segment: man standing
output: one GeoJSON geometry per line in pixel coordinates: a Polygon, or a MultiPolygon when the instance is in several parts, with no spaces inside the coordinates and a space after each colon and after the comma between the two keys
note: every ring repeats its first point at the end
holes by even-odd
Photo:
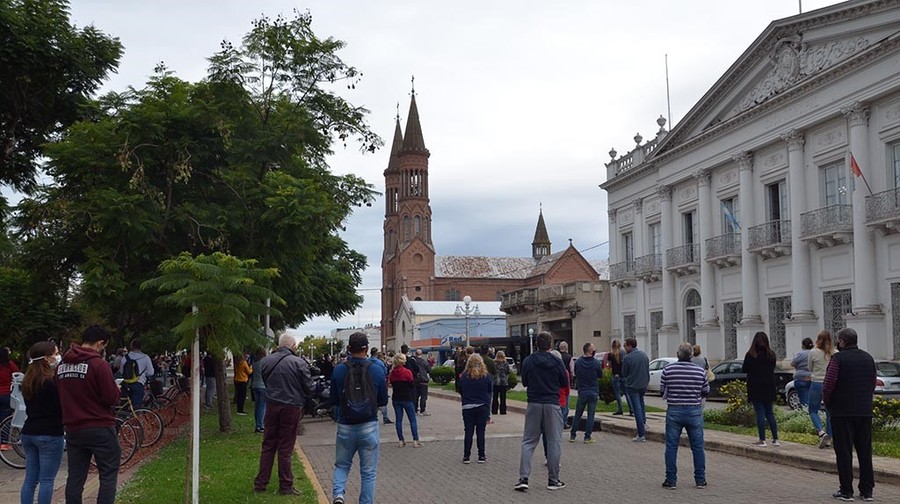
{"type": "Polygon", "coordinates": [[[559,343],[558,347],[565,369],[569,372],[570,376],[570,380],[574,380],[574,376],[573,357],[569,352],[568,342],[563,341],[559,343]]]}
{"type": "Polygon", "coordinates": [[[583,412],[587,409],[587,423],[584,430],[585,431],[584,442],[588,444],[595,442],[592,437],[596,407],[599,397],[599,380],[602,376],[602,364],[593,357],[594,347],[592,343],[584,343],[583,348],[583,355],[575,361],[574,367],[575,371],[575,379],[578,391],[578,399],[570,433],[570,442],[575,442],[579,422],[583,412]]]}
{"type": "Polygon", "coordinates": [[[565,488],[566,484],[559,480],[559,467],[561,447],[560,441],[563,425],[560,413],[559,398],[560,389],[568,386],[568,377],[562,362],[551,354],[552,336],[547,332],[540,332],[536,338],[537,352],[527,357],[522,364],[521,377],[522,384],[527,388],[527,405],[520,460],[519,478],[513,489],[524,492],[528,490],[533,453],[542,436],[547,439],[547,463],[549,476],[548,489],[553,490],[565,488]]]}
{"type": "Polygon", "coordinates": [[[629,405],[633,411],[638,433],[631,441],[638,442],[645,442],[646,420],[644,398],[649,382],[649,360],[646,354],[637,348],[637,342],[635,338],[628,338],[624,341],[626,354],[622,366],[622,377],[625,382],[625,390],[629,405]]]}
{"type": "Polygon", "coordinates": [[[208,351],[202,361],[203,368],[204,382],[206,387],[205,396],[205,408],[210,409],[214,406],[212,403],[216,393],[216,372],[217,364],[216,359],[208,351]]]}
{"type": "Polygon", "coordinates": [[[122,389],[126,392],[132,403],[135,409],[142,407],[145,393],[145,385],[149,379],[153,378],[155,374],[155,370],[150,357],[141,351],[141,344],[139,340],[134,339],[129,346],[130,351],[125,356],[122,362],[123,372],[123,380],[122,389]]]}
{"type": "MultiPolygon", "coordinates": [[[[370,361],[379,365],[384,369],[385,375],[387,378],[388,374],[387,366],[383,359],[379,357],[379,353],[378,348],[373,347],[370,351],[370,355],[369,359],[370,361]]],[[[394,423],[389,419],[388,408],[386,404],[383,406],[379,406],[383,417],[383,423],[387,425],[394,423]]]]}
{"type": "Polygon", "coordinates": [[[360,464],[360,504],[372,504],[374,500],[378,456],[380,447],[380,431],[377,416],[378,407],[386,406],[388,398],[386,377],[384,368],[366,359],[368,340],[364,332],[356,332],[350,336],[348,344],[349,357],[346,362],[336,366],[333,374],[331,392],[336,409],[338,422],[335,451],[335,464],[333,474],[333,504],[344,504],[346,485],[354,456],[358,451],[360,464]]]}
{"type": "Polygon", "coordinates": [[[839,475],[840,489],[832,496],[843,501],[853,501],[853,480],[852,451],[856,450],[859,468],[859,491],[863,501],[873,501],[874,480],[872,454],[872,434],[873,396],[876,377],[876,366],[871,355],[857,347],[858,336],[855,330],[847,328],[838,332],[838,346],[840,351],[832,356],[828,365],[823,387],[823,400],[830,414],[833,434],[833,443],[839,475]]]}
{"type": "Polygon", "coordinates": [[[279,346],[277,350],[260,360],[259,367],[266,388],[266,410],[264,420],[264,436],[259,464],[259,470],[254,483],[254,492],[265,492],[270,479],[276,452],[278,456],[279,493],[285,495],[301,495],[293,486],[293,476],[291,468],[292,455],[297,436],[298,426],[305,400],[312,395],[312,382],[307,362],[295,354],[296,340],[292,335],[282,334],[279,339],[279,346]]]}
{"type": "Polygon", "coordinates": [[[418,402],[415,406],[422,416],[431,416],[426,411],[426,404],[428,396],[428,384],[430,380],[430,375],[431,367],[425,358],[421,349],[417,349],[415,353],[415,357],[419,370],[419,375],[416,379],[416,385],[418,398],[418,402]]]}
{"type": "MultiPolygon", "coordinates": [[[[421,370],[418,361],[408,354],[409,348],[407,344],[401,344],[401,353],[407,357],[405,366],[412,374],[414,381],[414,385],[418,383],[421,370]]],[[[417,409],[419,392],[418,387],[414,386],[413,389],[413,402],[414,408],[417,409]]]]}
{"type": "Polygon", "coordinates": [[[682,429],[686,429],[693,457],[695,486],[699,489],[706,488],[704,440],[702,399],[708,395],[710,389],[705,369],[691,362],[693,347],[690,343],[684,342],[679,345],[676,354],[678,361],[667,366],[662,372],[660,388],[663,398],[667,400],[665,443],[666,478],[662,484],[663,488],[675,490],[677,480],[677,452],[682,429]]]}
{"type": "Polygon", "coordinates": [[[95,461],[99,474],[98,504],[114,504],[121,451],[118,441],[113,407],[119,402],[120,393],[110,368],[101,355],[107,344],[109,337],[105,330],[97,326],[90,326],[82,333],[82,345],[73,344],[57,368],[57,376],[63,424],[65,428],[68,457],[68,473],[65,492],[67,504],[80,504],[91,458],[95,461]]]}

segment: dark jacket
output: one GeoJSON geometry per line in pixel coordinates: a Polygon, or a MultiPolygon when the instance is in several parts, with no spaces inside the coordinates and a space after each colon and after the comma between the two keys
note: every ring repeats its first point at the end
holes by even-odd
{"type": "Polygon", "coordinates": [[[636,348],[626,354],[622,360],[622,372],[621,376],[625,381],[625,386],[626,390],[637,391],[646,391],[649,384],[649,357],[642,351],[636,348]]]}
{"type": "Polygon", "coordinates": [[[496,386],[508,387],[508,379],[510,372],[510,368],[508,363],[505,359],[501,361],[495,361],[495,371],[496,371],[493,375],[493,384],[496,386]]]}
{"type": "MultiPolygon", "coordinates": [[[[337,419],[340,424],[350,424],[343,417],[341,410],[341,406],[343,402],[344,382],[349,370],[348,363],[364,363],[369,359],[365,358],[350,357],[346,363],[342,363],[336,366],[332,375],[331,397],[334,405],[337,419]]],[[[377,406],[381,407],[386,405],[388,401],[386,367],[373,362],[369,365],[368,370],[376,392],[376,398],[377,406]]],[[[375,413],[367,422],[377,421],[377,409],[375,413]]]]}
{"type": "Polygon", "coordinates": [[[530,355],[523,361],[521,373],[521,380],[527,391],[527,399],[529,403],[552,404],[559,404],[559,390],[569,385],[567,373],[563,365],[562,361],[547,351],[539,351],[530,355]]]}
{"type": "Polygon", "coordinates": [[[490,375],[477,379],[472,379],[464,372],[460,380],[460,385],[461,401],[462,405],[473,404],[480,404],[486,406],[491,405],[492,393],[492,380],[490,375]]]}
{"type": "Polygon", "coordinates": [[[112,407],[119,403],[120,391],[115,381],[110,367],[96,350],[73,344],[63,357],[62,363],[57,367],[57,383],[62,411],[63,424],[69,433],[89,428],[104,427],[115,427],[115,418],[112,407]]]}
{"type": "Polygon", "coordinates": [[[613,376],[622,376],[622,362],[624,350],[619,353],[619,360],[617,361],[613,356],[612,352],[607,353],[606,358],[609,363],[613,376]]]}
{"type": "Polygon", "coordinates": [[[303,407],[306,398],[311,397],[313,392],[310,371],[307,362],[285,347],[279,347],[276,351],[260,360],[260,369],[265,385],[267,402],[298,407],[303,407]]]}
{"type": "Polygon", "coordinates": [[[602,366],[600,362],[593,357],[587,357],[583,356],[575,361],[575,379],[579,393],[590,392],[599,393],[599,385],[598,381],[602,376],[602,366]]]}
{"type": "Polygon", "coordinates": [[[751,357],[749,351],[745,356],[742,367],[742,372],[747,374],[747,386],[748,400],[751,402],[774,402],[776,397],[775,368],[776,361],[774,355],[770,356],[765,354],[759,355],[755,358],[751,357]]]}
{"type": "Polygon", "coordinates": [[[391,398],[394,403],[409,402],[413,402],[415,384],[413,375],[411,371],[405,367],[399,368],[396,367],[391,370],[389,377],[389,382],[393,390],[391,398]]]}
{"type": "Polygon", "coordinates": [[[62,421],[62,413],[57,384],[53,378],[44,382],[43,386],[38,390],[33,398],[25,400],[27,418],[21,434],[32,435],[63,436],[64,432],[62,421]]]}
{"type": "Polygon", "coordinates": [[[873,417],[873,395],[877,373],[874,360],[870,354],[854,346],[847,346],[832,356],[827,369],[823,389],[823,398],[830,415],[834,417],[847,417],[851,416],[868,417],[873,417]]]}

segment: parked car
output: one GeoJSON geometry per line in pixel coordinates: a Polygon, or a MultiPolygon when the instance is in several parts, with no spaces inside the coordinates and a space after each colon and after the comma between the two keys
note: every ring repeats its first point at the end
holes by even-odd
{"type": "Polygon", "coordinates": [[[603,369],[612,368],[607,358],[610,352],[606,351],[601,352],[596,352],[593,357],[601,363],[603,369]]]}
{"type": "MultiPolygon", "coordinates": [[[[739,380],[746,381],[747,376],[742,371],[743,360],[728,360],[720,363],[713,367],[712,371],[715,375],[715,379],[710,384],[710,393],[709,398],[723,398],[720,390],[722,386],[728,383],[739,380]]],[[[776,390],[779,395],[784,396],[787,383],[793,380],[793,371],[784,369],[776,364],[775,373],[776,390]]]]}
{"type": "Polygon", "coordinates": [[[442,367],[446,367],[453,368],[455,367],[455,360],[453,359],[448,359],[443,362],[442,367]]]}
{"type": "Polygon", "coordinates": [[[506,361],[509,366],[509,369],[510,373],[517,373],[517,370],[515,362],[513,358],[511,357],[506,357],[506,361]]]}
{"type": "MultiPolygon", "coordinates": [[[[892,397],[900,397],[900,364],[892,361],[881,360],[876,362],[876,378],[874,394],[892,397]]],[[[786,402],[791,409],[800,409],[800,402],[798,394],[794,388],[793,380],[785,385],[785,391],[786,402]]]]}
{"type": "Polygon", "coordinates": [[[660,384],[662,372],[665,367],[672,363],[677,362],[677,358],[667,357],[660,358],[650,361],[649,366],[650,381],[648,387],[648,392],[660,392],[660,384]]]}

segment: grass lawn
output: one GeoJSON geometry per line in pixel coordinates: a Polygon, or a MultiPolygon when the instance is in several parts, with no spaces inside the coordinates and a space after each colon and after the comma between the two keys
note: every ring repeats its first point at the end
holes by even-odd
{"type": "MultiPolygon", "coordinates": [[[[873,455],[882,456],[896,458],[900,458],[900,430],[895,429],[884,431],[873,431],[873,455]]],[[[781,440],[810,445],[818,445],[818,436],[813,433],[807,433],[787,432],[779,431],[779,436],[781,440]]],[[[744,427],[732,426],[706,422],[704,427],[707,429],[747,435],[755,439],[757,435],[757,429],[754,427],[744,427]]]]}
{"type": "MultiPolygon", "coordinates": [[[[255,426],[252,413],[246,416],[233,416],[233,433],[221,435],[218,431],[218,417],[214,410],[201,412],[200,475],[200,498],[202,502],[219,503],[285,503],[285,497],[278,495],[277,460],[274,469],[268,492],[260,494],[253,493],[253,481],[257,472],[262,436],[253,432],[255,426]]],[[[185,481],[189,439],[184,437],[174,441],[159,451],[156,457],[143,465],[119,494],[117,501],[147,504],[169,504],[183,501],[185,486],[190,487],[190,480],[185,481]]],[[[295,453],[293,459],[294,485],[303,495],[289,501],[315,504],[317,500],[316,494],[299,461],[295,453]]],[[[248,406],[252,412],[252,402],[248,402],[248,406]]]]}
{"type": "MultiPolygon", "coordinates": [[[[507,391],[507,397],[508,401],[518,401],[523,403],[527,402],[527,393],[524,391],[507,391]]],[[[596,411],[602,413],[611,413],[616,411],[617,407],[615,402],[606,405],[603,401],[598,401],[597,407],[596,411]]],[[[430,384],[430,387],[452,392],[455,392],[455,387],[453,383],[444,385],[430,384]]],[[[577,404],[577,395],[569,398],[569,408],[574,410],[577,404]]],[[[664,409],[648,406],[646,408],[646,412],[661,412],[665,411],[664,409]]],[[[627,411],[627,406],[623,401],[623,408],[627,411]]]]}

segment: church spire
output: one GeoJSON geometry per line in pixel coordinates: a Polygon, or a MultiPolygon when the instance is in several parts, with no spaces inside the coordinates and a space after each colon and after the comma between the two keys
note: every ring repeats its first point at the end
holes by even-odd
{"type": "Polygon", "coordinates": [[[542,208],[539,211],[539,216],[533,241],[532,246],[533,256],[536,261],[543,257],[551,254],[551,244],[542,213],[542,208]]]}
{"type": "Polygon", "coordinates": [[[416,152],[429,153],[425,146],[416,103],[416,93],[414,87],[414,77],[412,78],[413,86],[411,92],[411,100],[408,118],[405,133],[403,136],[402,152],[416,152]]]}
{"type": "MultiPolygon", "coordinates": [[[[403,146],[403,137],[402,135],[399,117],[399,110],[395,122],[395,131],[390,154],[389,163],[386,172],[393,172],[399,170],[399,154],[403,146]]],[[[399,103],[397,108],[399,109],[399,103]]]]}

